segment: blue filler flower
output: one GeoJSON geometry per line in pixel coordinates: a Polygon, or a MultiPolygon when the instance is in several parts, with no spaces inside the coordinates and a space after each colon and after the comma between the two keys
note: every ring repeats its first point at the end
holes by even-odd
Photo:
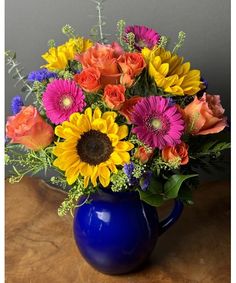
{"type": "Polygon", "coordinates": [[[152,173],[151,171],[144,172],[140,179],[138,179],[133,176],[134,165],[131,161],[129,164],[125,164],[123,168],[124,172],[127,176],[129,180],[129,182],[131,186],[135,185],[139,185],[142,190],[145,191],[147,190],[149,186],[151,181],[152,173]]]}
{"type": "Polygon", "coordinates": [[[41,82],[47,79],[53,78],[57,78],[57,74],[53,72],[48,71],[48,70],[44,68],[42,69],[38,69],[40,70],[30,72],[27,79],[28,79],[29,82],[33,82],[37,81],[41,82]]]}
{"type": "Polygon", "coordinates": [[[137,184],[138,180],[132,175],[134,169],[134,165],[131,161],[130,163],[125,164],[123,168],[124,172],[127,176],[129,180],[130,185],[134,185],[137,184]]]}
{"type": "Polygon", "coordinates": [[[144,173],[141,178],[139,182],[139,184],[142,190],[145,191],[147,190],[149,186],[151,181],[152,173],[151,171],[148,171],[144,173]]]}
{"type": "Polygon", "coordinates": [[[14,96],[12,100],[11,101],[11,106],[12,114],[15,115],[21,110],[22,106],[24,106],[23,100],[21,96],[14,96]]]}

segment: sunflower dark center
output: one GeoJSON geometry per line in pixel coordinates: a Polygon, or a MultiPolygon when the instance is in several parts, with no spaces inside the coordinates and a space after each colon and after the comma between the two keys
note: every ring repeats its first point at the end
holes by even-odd
{"type": "Polygon", "coordinates": [[[77,145],[77,152],[81,160],[91,165],[97,165],[108,160],[113,150],[112,144],[108,136],[105,134],[95,130],[90,130],[82,135],[77,145]]]}

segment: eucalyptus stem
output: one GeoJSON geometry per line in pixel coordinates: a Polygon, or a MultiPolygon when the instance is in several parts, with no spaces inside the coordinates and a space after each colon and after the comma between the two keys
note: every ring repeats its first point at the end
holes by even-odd
{"type": "Polygon", "coordinates": [[[98,22],[100,37],[102,43],[104,39],[103,35],[102,22],[101,4],[102,3],[98,1],[97,4],[98,18],[98,22]]]}
{"type": "Polygon", "coordinates": [[[25,79],[26,78],[25,75],[22,74],[23,69],[24,69],[23,67],[19,68],[17,67],[20,66],[20,63],[16,61],[16,53],[9,50],[5,52],[6,60],[7,60],[6,65],[10,66],[9,67],[8,72],[10,75],[13,71],[16,73],[13,73],[12,77],[17,80],[14,86],[16,87],[20,82],[23,86],[21,90],[22,91],[27,93],[25,99],[27,99],[30,94],[31,94],[33,90],[31,86],[29,85],[25,79]]]}

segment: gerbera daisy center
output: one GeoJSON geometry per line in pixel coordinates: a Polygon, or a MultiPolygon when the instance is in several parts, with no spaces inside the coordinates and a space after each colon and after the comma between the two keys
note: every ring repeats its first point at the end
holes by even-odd
{"type": "Polygon", "coordinates": [[[64,108],[70,108],[73,103],[73,101],[72,97],[66,95],[64,96],[63,96],[61,100],[61,104],[63,107],[64,108]]]}
{"type": "Polygon", "coordinates": [[[138,45],[142,48],[146,46],[146,44],[144,40],[139,40],[138,43],[138,45]]]}
{"type": "Polygon", "coordinates": [[[95,130],[90,130],[82,135],[77,145],[77,152],[81,160],[91,165],[97,165],[108,160],[113,150],[112,144],[108,136],[105,134],[95,130]]]}
{"type": "Polygon", "coordinates": [[[162,122],[158,119],[152,119],[151,122],[152,127],[156,130],[160,129],[162,126],[162,122]]]}

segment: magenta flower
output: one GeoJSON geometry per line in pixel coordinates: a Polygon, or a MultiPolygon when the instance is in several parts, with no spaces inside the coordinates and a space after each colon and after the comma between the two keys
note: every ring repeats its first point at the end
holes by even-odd
{"type": "Polygon", "coordinates": [[[147,145],[153,148],[157,148],[162,149],[167,146],[174,146],[177,144],[181,143],[181,137],[184,131],[184,121],[176,106],[174,106],[169,103],[169,99],[166,99],[159,96],[150,96],[141,100],[134,106],[131,118],[131,121],[135,126],[132,131],[136,134],[139,139],[147,145]]]}
{"type": "Polygon", "coordinates": [[[142,48],[147,47],[150,49],[152,49],[158,42],[160,38],[160,35],[153,29],[143,26],[133,25],[135,26],[127,26],[125,29],[125,33],[127,34],[131,32],[134,33],[135,37],[135,48],[140,51],[142,48]]]}
{"type": "Polygon", "coordinates": [[[78,87],[74,81],[59,79],[55,79],[50,83],[48,84],[46,90],[43,94],[42,101],[45,108],[47,117],[55,124],[59,124],[64,121],[69,120],[70,115],[75,112],[82,112],[86,104],[84,100],[84,96],[82,90],[78,87]]]}

